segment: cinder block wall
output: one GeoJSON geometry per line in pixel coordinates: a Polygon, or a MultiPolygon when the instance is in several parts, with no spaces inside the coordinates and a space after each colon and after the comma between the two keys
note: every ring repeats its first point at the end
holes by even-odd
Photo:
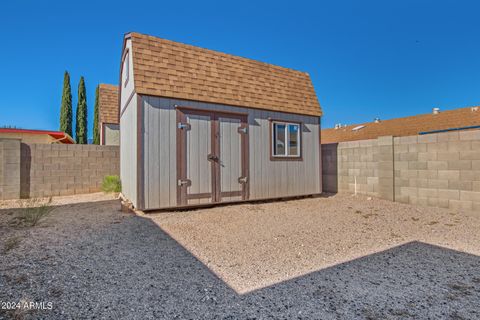
{"type": "MultiPolygon", "coordinates": [[[[377,140],[365,140],[361,141],[356,141],[339,143],[337,151],[337,163],[338,185],[338,192],[344,192],[356,193],[378,196],[379,191],[378,186],[379,182],[378,167],[379,148],[377,140]]],[[[327,164],[323,163],[323,166],[329,168],[327,164]]],[[[331,149],[333,147],[326,147],[331,149]]]]}
{"type": "Polygon", "coordinates": [[[21,198],[69,195],[96,192],[100,191],[101,183],[103,179],[106,175],[119,175],[119,146],[75,145],[49,144],[22,144],[21,151],[21,198]]]}
{"type": "Polygon", "coordinates": [[[475,210],[480,210],[480,131],[454,131],[444,133],[394,138],[395,174],[395,199],[400,202],[456,209],[475,210]]]}
{"type": "Polygon", "coordinates": [[[119,146],[113,146],[44,144],[28,144],[22,143],[18,140],[9,140],[0,140],[0,199],[11,199],[68,195],[96,192],[100,191],[101,183],[105,175],[119,175],[119,146]]]}
{"type": "Polygon", "coordinates": [[[472,131],[456,131],[425,135],[402,137],[382,137],[372,140],[355,141],[336,144],[322,145],[322,152],[328,151],[329,155],[337,154],[335,165],[332,159],[323,158],[324,181],[334,181],[333,175],[337,174],[337,191],[354,193],[355,189],[355,180],[357,193],[370,195],[385,199],[406,203],[457,209],[472,210],[480,210],[480,130],[472,131]],[[324,162],[330,160],[330,165],[324,162]]]}

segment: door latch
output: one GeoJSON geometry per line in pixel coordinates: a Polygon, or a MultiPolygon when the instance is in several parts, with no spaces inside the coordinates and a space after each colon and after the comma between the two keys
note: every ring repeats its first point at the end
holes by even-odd
{"type": "Polygon", "coordinates": [[[239,127],[237,131],[238,133],[247,134],[248,132],[248,128],[246,127],[239,127]]]}
{"type": "Polygon", "coordinates": [[[188,179],[182,180],[184,179],[179,179],[177,182],[177,184],[179,187],[186,186],[184,185],[189,186],[191,185],[191,181],[188,179]]]}
{"type": "Polygon", "coordinates": [[[238,179],[238,183],[245,184],[247,183],[248,179],[246,176],[244,177],[239,177],[238,179]]]}
{"type": "Polygon", "coordinates": [[[190,130],[190,124],[186,123],[179,122],[178,124],[177,122],[177,128],[183,130],[183,129],[190,130]]]}
{"type": "Polygon", "coordinates": [[[219,160],[218,156],[211,154],[210,153],[207,157],[208,160],[211,161],[217,161],[219,160]]]}

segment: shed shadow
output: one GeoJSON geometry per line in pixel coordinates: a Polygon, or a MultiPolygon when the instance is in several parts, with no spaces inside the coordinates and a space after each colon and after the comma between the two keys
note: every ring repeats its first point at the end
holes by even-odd
{"type": "MultiPolygon", "coordinates": [[[[220,318],[224,319],[269,318],[361,319],[476,318],[480,316],[478,305],[480,298],[480,257],[470,254],[415,241],[278,283],[243,294],[239,294],[200,261],[149,218],[118,213],[124,217],[120,222],[113,220],[93,229],[67,233],[69,238],[61,239],[51,248],[40,242],[28,250],[43,250],[41,255],[31,255],[25,262],[10,262],[10,255],[2,265],[0,278],[7,288],[0,293],[0,300],[6,300],[8,292],[14,292],[8,299],[20,299],[26,296],[38,296],[47,301],[53,301],[56,308],[38,313],[47,318],[76,317],[80,314],[95,315],[99,318],[220,318]],[[29,282],[14,283],[15,275],[28,274],[29,282]],[[55,281],[44,281],[45,269],[49,277],[55,281]],[[68,288],[59,295],[58,288],[68,288]],[[24,267],[8,269],[16,264],[24,267]]],[[[117,200],[94,203],[83,203],[56,208],[72,210],[83,216],[82,222],[97,221],[93,214],[101,205],[103,210],[118,207],[117,200]]]]}

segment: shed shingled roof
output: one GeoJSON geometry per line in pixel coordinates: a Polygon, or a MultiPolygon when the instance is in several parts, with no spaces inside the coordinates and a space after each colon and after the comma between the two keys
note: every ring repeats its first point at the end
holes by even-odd
{"type": "Polygon", "coordinates": [[[307,73],[281,67],[245,58],[193,46],[138,33],[129,33],[125,37],[131,37],[132,43],[134,80],[136,93],[141,94],[215,103],[293,113],[320,116],[322,111],[309,76],[307,73]]]}
{"type": "Polygon", "coordinates": [[[106,84],[99,84],[99,119],[100,123],[108,123],[119,124],[119,95],[118,86],[114,85],[106,84]]]}
{"type": "Polygon", "coordinates": [[[381,136],[404,136],[415,135],[424,132],[457,128],[480,125],[480,107],[468,107],[457,109],[443,111],[437,114],[432,113],[387,120],[382,120],[378,123],[373,122],[351,125],[338,129],[330,128],[321,131],[321,142],[322,144],[371,139],[375,139],[381,136]],[[361,126],[366,126],[358,130],[352,131],[352,129],[361,126]]]}

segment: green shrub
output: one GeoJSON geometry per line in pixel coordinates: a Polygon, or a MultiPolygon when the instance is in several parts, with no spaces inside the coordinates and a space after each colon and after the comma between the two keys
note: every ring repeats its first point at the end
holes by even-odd
{"type": "Polygon", "coordinates": [[[110,175],[112,176],[105,176],[102,183],[102,191],[107,192],[121,192],[121,182],[119,176],[115,175],[110,175]]]}

